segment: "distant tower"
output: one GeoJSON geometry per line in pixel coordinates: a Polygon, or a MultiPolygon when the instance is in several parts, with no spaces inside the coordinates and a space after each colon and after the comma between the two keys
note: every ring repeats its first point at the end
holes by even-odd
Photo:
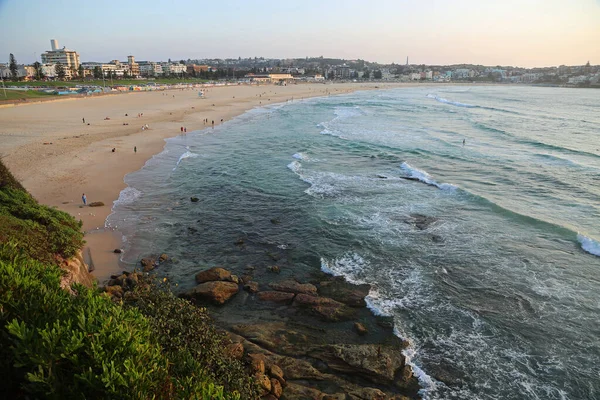
{"type": "Polygon", "coordinates": [[[407,55],[406,63],[407,67],[409,64],[409,59],[407,55]]]}
{"type": "Polygon", "coordinates": [[[51,45],[52,51],[55,51],[59,49],[58,41],[56,39],[52,39],[51,41],[51,45]]]}
{"type": "Polygon", "coordinates": [[[128,64],[130,65],[135,64],[135,60],[134,56],[130,56],[132,55],[128,56],[128,64]]]}

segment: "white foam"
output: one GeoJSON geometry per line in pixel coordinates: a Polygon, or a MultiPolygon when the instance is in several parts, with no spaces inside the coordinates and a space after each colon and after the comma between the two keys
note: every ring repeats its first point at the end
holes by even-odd
{"type": "Polygon", "coordinates": [[[436,99],[435,100],[439,102],[456,106],[461,107],[471,108],[475,108],[479,106],[449,100],[438,96],[434,94],[429,94],[425,97],[436,99]]]}
{"type": "Polygon", "coordinates": [[[427,172],[413,167],[406,162],[401,163],[401,168],[406,172],[407,172],[409,177],[415,179],[432,186],[435,186],[442,190],[449,190],[453,191],[457,189],[457,186],[447,183],[439,183],[434,180],[427,172]]]}
{"type": "Polygon", "coordinates": [[[304,153],[298,152],[300,153],[296,153],[291,157],[293,157],[300,160],[306,160],[309,158],[304,153]]]}
{"type": "Polygon", "coordinates": [[[365,282],[359,278],[360,272],[364,270],[368,263],[359,255],[355,253],[348,253],[331,261],[328,261],[321,257],[321,270],[326,273],[335,276],[344,276],[348,282],[356,284],[364,284],[365,282]]]}
{"type": "Polygon", "coordinates": [[[188,150],[180,156],[176,164],[175,168],[172,169],[175,170],[184,159],[189,158],[194,158],[199,157],[199,155],[195,153],[193,153],[188,150]]]}
{"type": "MultiPolygon", "coordinates": [[[[360,284],[369,283],[361,278],[362,273],[368,268],[368,262],[357,253],[348,253],[331,261],[321,258],[321,270],[326,273],[335,276],[344,276],[347,281],[354,284],[360,284]]],[[[387,299],[373,285],[366,299],[367,306],[374,315],[383,316],[393,316],[393,310],[402,306],[403,299],[399,298],[391,298],[387,299]]],[[[435,381],[428,375],[416,364],[412,360],[416,353],[411,343],[403,352],[406,361],[411,367],[421,386],[420,394],[425,400],[429,391],[435,388],[435,381]]],[[[406,340],[405,335],[397,329],[397,324],[394,323],[394,334],[401,339],[406,340]]]]}
{"type": "Polygon", "coordinates": [[[142,194],[142,192],[135,188],[131,187],[128,186],[120,192],[119,197],[118,199],[113,202],[113,207],[119,204],[126,204],[135,202],[142,194]]]}
{"type": "Polygon", "coordinates": [[[584,235],[580,234],[577,235],[577,240],[580,242],[582,249],[591,254],[600,257],[600,242],[599,242],[584,235]]]}

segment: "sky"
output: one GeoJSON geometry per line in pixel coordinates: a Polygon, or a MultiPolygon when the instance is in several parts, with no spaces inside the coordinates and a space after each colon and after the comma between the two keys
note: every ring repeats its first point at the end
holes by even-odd
{"type": "Polygon", "coordinates": [[[58,39],[59,45],[78,51],[82,61],[107,62],[114,59],[125,60],[128,55],[134,55],[137,60],[165,61],[171,59],[259,57],[278,58],[328,57],[405,64],[407,55],[411,64],[443,65],[463,63],[525,67],[594,64],[600,64],[600,0],[329,0],[277,1],[255,0],[229,0],[211,1],[189,0],[164,1],[156,0],[94,1],[70,0],[0,0],[0,63],[8,61],[9,53],[13,53],[19,63],[33,63],[45,51],[50,49],[50,39],[58,39]]]}

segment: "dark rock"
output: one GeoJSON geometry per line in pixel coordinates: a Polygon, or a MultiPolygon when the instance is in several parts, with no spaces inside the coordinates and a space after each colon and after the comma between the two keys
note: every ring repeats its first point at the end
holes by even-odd
{"type": "Polygon", "coordinates": [[[279,218],[273,218],[269,221],[273,224],[280,224],[281,222],[279,218]]]}
{"type": "Polygon", "coordinates": [[[200,198],[193,196],[190,198],[191,202],[195,202],[194,203],[199,201],[199,199],[200,198]]]}
{"type": "Polygon", "coordinates": [[[313,296],[317,294],[317,288],[313,285],[309,283],[302,284],[293,280],[284,280],[286,281],[273,282],[268,285],[274,290],[284,292],[288,292],[298,294],[302,293],[305,294],[313,295],[313,296]]]}
{"type": "Polygon", "coordinates": [[[387,385],[394,385],[407,391],[416,393],[419,389],[418,382],[409,366],[405,364],[405,360],[400,347],[396,346],[373,344],[337,344],[320,347],[311,352],[312,356],[326,362],[329,368],[338,372],[349,375],[359,376],[376,384],[387,385]]]}
{"type": "Polygon", "coordinates": [[[272,378],[270,379],[271,385],[271,392],[274,396],[278,398],[281,397],[283,391],[282,386],[278,379],[274,378],[272,378]]]}
{"type": "Polygon", "coordinates": [[[118,254],[123,253],[123,250],[121,249],[117,249],[119,248],[115,249],[114,250],[113,252],[118,254]]]}
{"type": "Polygon", "coordinates": [[[209,282],[201,283],[194,288],[182,294],[182,297],[193,298],[199,300],[207,300],[219,305],[223,304],[239,291],[239,286],[233,282],[213,281],[209,282]]]}
{"type": "Polygon", "coordinates": [[[349,283],[342,279],[337,278],[332,280],[320,282],[318,291],[321,296],[329,297],[352,307],[365,307],[366,305],[365,298],[369,293],[371,286],[367,284],[356,285],[349,283]]]}
{"type": "Polygon", "coordinates": [[[164,253],[160,255],[159,260],[160,262],[164,262],[168,260],[168,258],[169,258],[167,254],[164,253]]]}
{"type": "Polygon", "coordinates": [[[207,270],[202,271],[196,274],[195,279],[197,283],[201,283],[213,281],[229,281],[231,278],[231,273],[227,270],[223,268],[219,267],[214,267],[207,270]]]}
{"type": "Polygon", "coordinates": [[[265,374],[266,369],[265,368],[265,358],[262,354],[252,353],[248,354],[248,358],[252,372],[256,374],[265,374]]]}
{"type": "Polygon", "coordinates": [[[259,285],[257,282],[249,281],[244,285],[244,289],[250,293],[257,293],[259,290],[259,285]]]}
{"type": "Polygon", "coordinates": [[[299,308],[307,311],[325,321],[341,321],[351,319],[353,318],[355,312],[356,311],[344,304],[329,298],[323,297],[318,297],[305,294],[297,294],[294,300],[293,305],[299,308]]]}
{"type": "Polygon", "coordinates": [[[368,330],[367,329],[362,323],[356,322],[355,321],[354,328],[356,331],[360,336],[364,336],[368,334],[368,330]]]}
{"type": "Polygon", "coordinates": [[[368,388],[362,388],[356,389],[348,393],[350,400],[388,400],[389,398],[385,393],[380,390],[375,388],[371,388],[367,387],[368,388]]]}
{"type": "Polygon", "coordinates": [[[280,267],[276,265],[272,266],[267,267],[267,269],[269,272],[280,273],[280,267]]]}
{"type": "Polygon", "coordinates": [[[112,297],[118,298],[122,298],[123,296],[123,289],[122,287],[118,285],[113,285],[115,286],[105,286],[103,290],[107,293],[112,297]]]}
{"type": "Polygon", "coordinates": [[[428,228],[429,226],[438,220],[437,218],[424,215],[420,214],[411,214],[412,220],[410,221],[414,225],[420,230],[424,230],[428,228]]]}
{"type": "Polygon", "coordinates": [[[155,260],[151,258],[142,258],[140,262],[143,268],[144,273],[145,272],[148,272],[154,269],[155,265],[155,260]]]}
{"type": "Polygon", "coordinates": [[[244,348],[242,344],[243,343],[233,343],[227,346],[227,351],[230,356],[235,359],[241,360],[243,358],[244,352],[244,348]]]}
{"type": "Polygon", "coordinates": [[[283,386],[285,383],[284,374],[282,370],[279,366],[275,365],[271,365],[269,372],[269,375],[274,378],[278,380],[283,386]]]}
{"type": "Polygon", "coordinates": [[[258,298],[263,301],[268,301],[278,303],[283,303],[290,304],[293,299],[295,295],[294,293],[281,292],[275,291],[264,291],[257,294],[258,298]]]}
{"type": "Polygon", "coordinates": [[[324,394],[320,391],[309,387],[294,383],[289,383],[282,395],[281,399],[285,400],[300,399],[308,399],[312,400],[314,399],[319,400],[323,398],[324,394]]]}
{"type": "Polygon", "coordinates": [[[264,396],[271,392],[271,379],[267,376],[263,374],[257,374],[256,377],[257,382],[259,386],[261,396],[264,396]]]}
{"type": "Polygon", "coordinates": [[[99,201],[97,202],[95,202],[89,203],[89,207],[100,207],[106,205],[103,202],[99,201]]]}

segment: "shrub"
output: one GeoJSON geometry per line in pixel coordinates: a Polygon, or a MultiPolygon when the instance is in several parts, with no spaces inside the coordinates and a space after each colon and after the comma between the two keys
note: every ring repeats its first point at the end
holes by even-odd
{"type": "MultiPolygon", "coordinates": [[[[178,358],[169,359],[169,355],[178,355],[171,349],[163,352],[155,327],[157,322],[146,317],[137,309],[117,304],[95,290],[76,285],[72,287],[76,294],[72,295],[60,288],[61,269],[54,265],[44,265],[21,255],[10,261],[0,260],[0,374],[0,393],[8,397],[58,398],[183,399],[234,399],[240,396],[224,394],[223,387],[210,380],[198,360],[183,352],[178,358]]],[[[0,245],[0,255],[5,256],[14,252],[6,245],[0,245]]]]}
{"type": "Polygon", "coordinates": [[[56,209],[41,205],[30,195],[24,191],[5,187],[0,189],[0,243],[12,242],[17,243],[20,249],[30,257],[43,262],[56,262],[56,257],[71,258],[83,245],[83,234],[81,230],[82,222],[76,220],[69,214],[56,209]]]}
{"type": "Polygon", "coordinates": [[[127,293],[124,297],[124,306],[133,307],[148,317],[157,339],[166,355],[173,363],[171,373],[180,376],[186,376],[193,375],[200,371],[219,385],[223,386],[226,392],[240,394],[242,399],[253,399],[259,397],[255,380],[249,376],[241,362],[230,357],[227,353],[227,345],[231,343],[226,334],[217,330],[206,309],[197,307],[187,300],[176,297],[167,284],[161,284],[151,276],[139,275],[140,277],[133,291],[127,293]]]}

